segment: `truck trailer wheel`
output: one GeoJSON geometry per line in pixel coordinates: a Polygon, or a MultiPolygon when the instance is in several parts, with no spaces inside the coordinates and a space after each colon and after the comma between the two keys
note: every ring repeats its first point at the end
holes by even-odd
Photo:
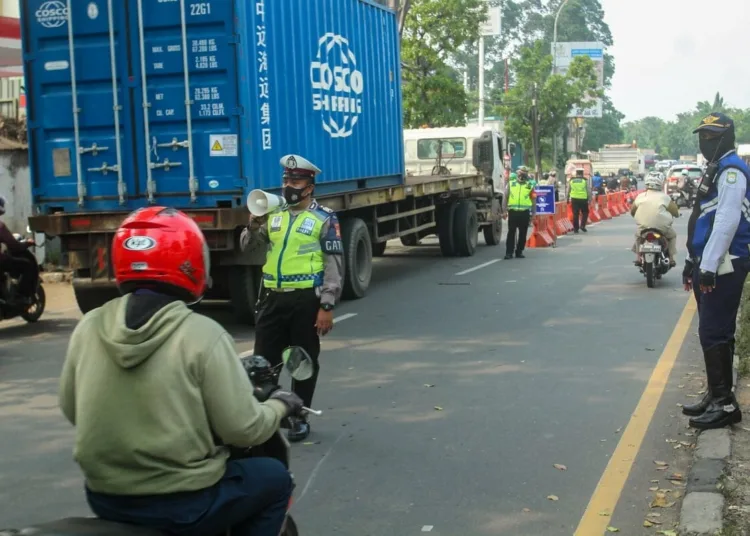
{"type": "Polygon", "coordinates": [[[409,234],[401,237],[400,236],[400,240],[403,246],[414,247],[419,245],[420,239],[417,234],[409,234]]]}
{"type": "Polygon", "coordinates": [[[453,229],[454,225],[454,220],[457,204],[450,200],[448,203],[436,206],[437,234],[439,239],[440,249],[443,256],[448,257],[455,256],[455,246],[453,229]]]}
{"type": "Polygon", "coordinates": [[[502,237],[502,220],[497,220],[483,228],[483,232],[486,244],[486,245],[491,246],[495,246],[500,244],[502,237]]]}
{"type": "Polygon", "coordinates": [[[372,245],[372,253],[373,257],[380,257],[384,255],[387,246],[387,242],[373,242],[372,245]]]}
{"type": "Polygon", "coordinates": [[[73,287],[75,298],[81,313],[85,314],[94,309],[100,307],[109,301],[120,296],[118,289],[114,284],[110,287],[78,285],[73,282],[73,287]]]}
{"type": "Polygon", "coordinates": [[[469,257],[474,255],[476,251],[478,240],[479,224],[477,210],[475,203],[467,199],[463,199],[457,202],[454,217],[454,247],[457,256],[469,257]]]}
{"type": "Polygon", "coordinates": [[[232,266],[229,275],[230,300],[236,320],[240,323],[252,326],[255,324],[255,307],[257,300],[261,274],[260,267],[256,266],[232,266]]]}
{"type": "Polygon", "coordinates": [[[364,297],[371,281],[372,271],[372,245],[366,224],[361,219],[353,218],[341,221],[341,229],[344,253],[345,269],[342,295],[343,299],[358,299],[364,297]]]}

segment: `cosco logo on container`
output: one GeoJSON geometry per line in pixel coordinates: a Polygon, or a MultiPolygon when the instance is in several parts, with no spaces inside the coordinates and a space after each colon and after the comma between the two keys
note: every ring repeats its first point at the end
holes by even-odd
{"type": "Polygon", "coordinates": [[[310,70],[313,93],[313,109],[321,112],[323,129],[333,138],[341,138],[351,136],[362,112],[362,95],[364,88],[363,74],[357,67],[357,59],[350,47],[349,40],[340,35],[328,33],[319,39],[316,59],[312,61],[310,70]]]}
{"type": "Polygon", "coordinates": [[[152,238],[145,236],[135,236],[127,239],[124,243],[124,248],[133,251],[144,251],[152,249],[156,246],[156,242],[152,238]]]}
{"type": "Polygon", "coordinates": [[[47,28],[57,28],[63,26],[67,22],[68,14],[68,10],[66,4],[59,0],[49,0],[51,1],[44,2],[35,13],[36,18],[39,24],[47,28]]]}

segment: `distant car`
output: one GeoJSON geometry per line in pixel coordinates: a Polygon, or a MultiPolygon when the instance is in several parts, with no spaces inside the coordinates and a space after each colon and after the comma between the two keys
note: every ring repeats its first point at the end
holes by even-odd
{"type": "Polygon", "coordinates": [[[679,164],[671,167],[667,173],[667,179],[665,182],[665,191],[668,193],[673,190],[680,189],[684,186],[684,181],[682,177],[682,171],[687,168],[688,172],[688,176],[696,183],[698,183],[703,173],[703,168],[695,164],[679,164]]]}

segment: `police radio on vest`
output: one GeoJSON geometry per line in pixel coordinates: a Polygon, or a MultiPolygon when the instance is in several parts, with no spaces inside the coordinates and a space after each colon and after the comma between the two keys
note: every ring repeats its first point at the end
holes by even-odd
{"type": "Polygon", "coordinates": [[[247,205],[248,209],[253,216],[259,217],[270,213],[280,208],[286,208],[287,204],[286,200],[283,197],[257,189],[250,192],[247,199],[247,205]]]}

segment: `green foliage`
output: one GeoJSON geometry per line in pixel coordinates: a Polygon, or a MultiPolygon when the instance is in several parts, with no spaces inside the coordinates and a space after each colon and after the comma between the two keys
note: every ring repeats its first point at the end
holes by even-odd
{"type": "Polygon", "coordinates": [[[520,50],[520,57],[513,62],[513,69],[516,76],[516,83],[506,96],[505,103],[497,108],[496,113],[506,117],[505,130],[511,139],[519,140],[526,147],[532,147],[532,120],[533,104],[536,99],[538,113],[539,137],[549,138],[566,124],[569,111],[574,106],[585,105],[592,97],[600,95],[596,87],[597,83],[594,65],[590,58],[583,56],[575,58],[565,75],[551,74],[552,57],[546,50],[543,41],[539,40],[530,46],[524,47],[520,50]]]}
{"type": "Polygon", "coordinates": [[[676,159],[683,155],[694,155],[698,153],[698,138],[692,132],[703,117],[714,111],[727,113],[735,122],[737,143],[750,143],[750,110],[735,109],[728,106],[721,95],[717,92],[712,101],[699,101],[693,111],[678,114],[675,121],[667,121],[654,117],[647,117],[637,121],[628,122],[623,125],[624,142],[636,141],[639,147],[652,148],[663,157],[676,159]]]}
{"type": "Polygon", "coordinates": [[[423,125],[438,126],[452,126],[464,123],[467,112],[467,97],[457,71],[448,65],[448,61],[461,47],[476,41],[479,36],[479,26],[486,18],[486,4],[484,0],[412,0],[408,5],[409,9],[405,13],[402,43],[404,117],[407,128],[415,128],[423,125]]]}

